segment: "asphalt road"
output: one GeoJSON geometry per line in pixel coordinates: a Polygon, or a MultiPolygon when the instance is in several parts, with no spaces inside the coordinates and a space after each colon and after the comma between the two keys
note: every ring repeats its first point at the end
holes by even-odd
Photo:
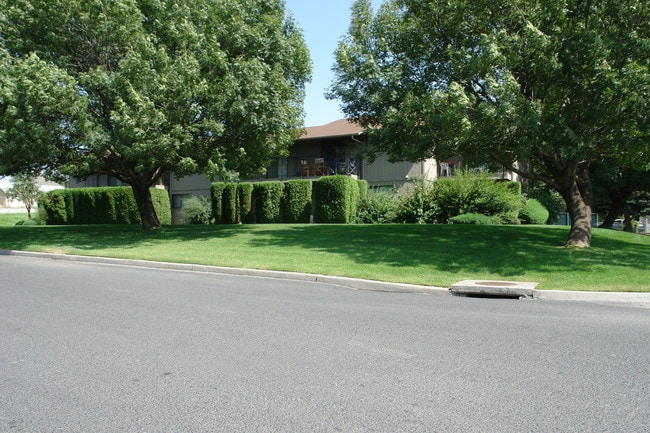
{"type": "Polygon", "coordinates": [[[319,283],[66,262],[0,255],[0,432],[147,432],[575,432],[650,432],[650,308],[592,303],[459,298],[441,294],[405,294],[365,291],[319,283]]]}

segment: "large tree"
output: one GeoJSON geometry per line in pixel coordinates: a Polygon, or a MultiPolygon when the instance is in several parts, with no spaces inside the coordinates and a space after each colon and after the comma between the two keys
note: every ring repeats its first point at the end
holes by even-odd
{"type": "Polygon", "coordinates": [[[132,186],[145,229],[160,227],[148,189],[169,171],[179,176],[200,172],[214,174],[230,171],[246,174],[265,168],[272,157],[284,152],[302,128],[304,85],[310,74],[310,61],[302,33],[285,13],[283,0],[98,0],[78,1],[56,0],[0,0],[0,174],[41,173],[52,176],[68,174],[81,179],[91,174],[108,174],[132,186]]]}
{"type": "Polygon", "coordinates": [[[519,174],[548,184],[563,197],[573,221],[566,246],[589,246],[591,241],[591,222],[589,165],[612,157],[626,166],[648,171],[650,155],[650,2],[622,0],[389,0],[373,15],[369,0],[358,0],[354,5],[349,33],[341,42],[336,52],[335,77],[328,96],[341,100],[344,113],[369,128],[369,140],[375,150],[386,152],[395,160],[412,160],[461,154],[470,159],[488,158],[519,174]]]}

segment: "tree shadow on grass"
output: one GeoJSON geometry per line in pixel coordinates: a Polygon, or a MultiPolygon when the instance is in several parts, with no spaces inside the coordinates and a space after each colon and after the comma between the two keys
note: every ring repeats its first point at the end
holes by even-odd
{"type": "Polygon", "coordinates": [[[375,265],[387,268],[405,268],[424,273],[445,273],[459,275],[491,274],[506,278],[521,276],[531,273],[550,275],[567,272],[578,273],[593,273],[603,266],[644,274],[649,272],[648,249],[650,238],[594,229],[593,247],[585,249],[567,249],[562,247],[568,234],[567,227],[535,226],[414,225],[315,225],[263,225],[171,226],[155,231],[142,231],[139,226],[99,225],[77,226],[38,226],[0,227],[0,248],[5,249],[63,252],[73,251],[92,254],[93,250],[125,250],[141,248],[146,252],[134,254],[145,259],[164,259],[163,255],[169,260],[182,259],[174,246],[184,242],[194,249],[187,260],[195,260],[202,252],[215,247],[215,240],[223,239],[263,251],[264,247],[284,248],[305,251],[305,260],[317,260],[308,251],[331,254],[356,267],[375,265]],[[149,245],[160,249],[150,255],[145,251],[149,245]]]}
{"type": "Polygon", "coordinates": [[[642,262],[641,269],[648,270],[647,259],[647,245],[637,245],[610,238],[596,239],[594,247],[580,250],[567,249],[563,247],[568,233],[567,228],[543,226],[498,226],[448,225],[304,225],[279,229],[259,230],[249,244],[261,248],[268,246],[290,246],[336,254],[359,265],[377,264],[389,267],[402,267],[423,268],[434,272],[457,273],[469,272],[495,274],[505,277],[523,275],[530,271],[547,273],[573,271],[577,268],[603,264],[627,268],[633,263],[642,262]],[[615,253],[624,250],[623,254],[615,253]]]}
{"type": "Polygon", "coordinates": [[[173,226],[165,227],[161,230],[143,231],[139,225],[78,225],[74,226],[38,226],[0,227],[0,249],[29,250],[38,246],[45,245],[54,248],[73,248],[78,250],[87,251],[99,249],[130,249],[143,247],[155,243],[209,240],[235,236],[243,230],[241,226],[173,226]]]}

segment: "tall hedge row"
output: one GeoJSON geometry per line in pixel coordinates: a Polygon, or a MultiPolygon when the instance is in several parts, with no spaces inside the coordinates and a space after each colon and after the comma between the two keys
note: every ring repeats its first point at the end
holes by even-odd
{"type": "MultiPolygon", "coordinates": [[[[50,191],[43,196],[39,203],[45,214],[47,224],[52,225],[75,224],[140,224],[141,220],[136,202],[131,187],[100,187],[98,188],[80,188],[50,191]]],[[[171,209],[167,190],[151,188],[153,204],[161,224],[166,225],[171,224],[171,209]]]]}
{"type": "Polygon", "coordinates": [[[282,182],[276,181],[253,183],[213,183],[211,187],[212,210],[215,223],[229,224],[240,223],[310,223],[313,209],[315,222],[342,223],[351,223],[355,219],[360,199],[367,195],[368,183],[363,180],[356,180],[347,176],[326,176],[315,182],[309,180],[299,179],[282,182]],[[231,210],[237,208],[237,213],[231,210]],[[236,190],[237,194],[232,193],[236,190]]]}

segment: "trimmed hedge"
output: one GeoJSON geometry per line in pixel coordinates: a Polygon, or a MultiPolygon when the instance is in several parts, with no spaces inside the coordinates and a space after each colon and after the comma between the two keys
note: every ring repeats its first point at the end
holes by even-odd
{"type": "MultiPolygon", "coordinates": [[[[50,225],[79,224],[140,224],[141,220],[136,202],[131,187],[101,187],[99,188],[80,188],[51,191],[45,194],[39,203],[45,213],[46,223],[50,225]]],[[[153,204],[161,224],[166,225],[171,224],[171,209],[167,190],[152,188],[151,191],[153,204]]]]}
{"type": "Polygon", "coordinates": [[[239,223],[237,215],[238,206],[237,205],[237,196],[238,184],[234,183],[227,183],[224,188],[222,198],[222,220],[224,224],[235,224],[239,223]]]}
{"type": "Polygon", "coordinates": [[[255,218],[253,202],[253,198],[254,184],[250,183],[240,183],[237,187],[237,207],[238,211],[237,220],[238,223],[255,223],[255,218]]]}
{"type": "Polygon", "coordinates": [[[492,225],[494,221],[490,217],[485,215],[473,213],[466,213],[450,218],[450,223],[455,224],[464,224],[487,225],[492,225]]]}
{"type": "Polygon", "coordinates": [[[368,197],[368,183],[364,180],[356,180],[348,176],[339,176],[325,176],[315,183],[309,180],[299,179],[284,182],[274,181],[255,183],[226,183],[220,182],[211,184],[212,218],[215,224],[251,223],[309,223],[314,209],[316,222],[350,223],[355,220],[361,197],[368,197]],[[325,202],[321,202],[316,193],[316,186],[321,183],[320,190],[325,202]]]}
{"type": "Polygon", "coordinates": [[[523,224],[537,224],[541,225],[546,223],[549,218],[550,213],[549,212],[544,205],[541,204],[538,200],[534,199],[527,199],[524,205],[522,210],[520,211],[519,218],[523,224]]]}
{"type": "Polygon", "coordinates": [[[309,223],[312,209],[312,181],[300,179],[302,180],[289,180],[284,185],[284,192],[282,202],[285,223],[309,223]]]}
{"type": "Polygon", "coordinates": [[[212,206],[212,217],[216,224],[220,224],[223,223],[223,193],[227,183],[211,183],[210,194],[212,206]]]}
{"type": "Polygon", "coordinates": [[[276,181],[264,182],[254,184],[255,209],[256,223],[279,223],[283,222],[282,207],[282,200],[284,187],[283,182],[276,181]]]}
{"type": "Polygon", "coordinates": [[[359,198],[359,187],[356,180],[348,176],[342,175],[321,177],[315,184],[314,198],[315,200],[315,210],[314,221],[320,223],[352,223],[356,215],[359,198]]]}

